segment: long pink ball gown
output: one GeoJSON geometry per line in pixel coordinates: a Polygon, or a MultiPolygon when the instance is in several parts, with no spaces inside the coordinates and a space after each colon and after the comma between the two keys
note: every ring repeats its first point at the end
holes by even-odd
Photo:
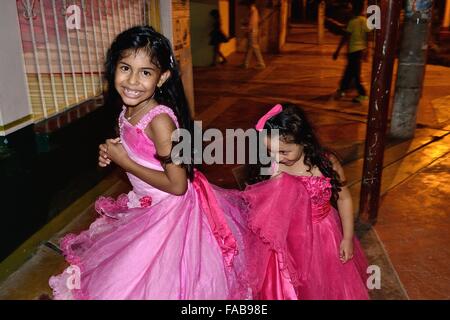
{"type": "Polygon", "coordinates": [[[245,236],[247,246],[252,249],[247,255],[250,280],[254,299],[267,300],[294,300],[298,299],[329,300],[369,299],[366,283],[367,262],[358,240],[354,237],[354,258],[343,264],[339,258],[339,247],[343,236],[339,213],[330,203],[331,193],[330,178],[295,176],[284,173],[269,180],[248,187],[244,193],[249,206],[249,227],[252,231],[245,236]]]}
{"type": "MultiPolygon", "coordinates": [[[[241,219],[241,212],[244,208],[237,191],[226,190],[210,185],[203,175],[196,171],[194,182],[189,182],[187,192],[182,196],[175,196],[154,188],[133,175],[127,174],[134,190],[116,200],[101,197],[96,203],[97,211],[103,214],[87,230],[78,235],[69,234],[61,240],[61,247],[67,260],[71,265],[62,274],[51,277],[49,283],[56,299],[245,299],[250,297],[245,278],[244,252],[242,248],[244,225],[241,219]],[[81,273],[79,281],[73,277],[78,269],[81,273]]],[[[161,163],[155,158],[155,145],[143,131],[156,115],[163,113],[169,115],[178,126],[176,117],[170,108],[161,105],[154,108],[134,127],[124,117],[125,108],[119,119],[122,143],[131,158],[145,167],[162,171],[161,163]]]]}

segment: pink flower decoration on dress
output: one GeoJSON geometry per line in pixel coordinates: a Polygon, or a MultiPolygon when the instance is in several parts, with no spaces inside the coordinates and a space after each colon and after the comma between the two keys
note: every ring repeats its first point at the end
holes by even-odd
{"type": "Polygon", "coordinates": [[[141,206],[141,207],[145,208],[150,206],[152,202],[152,198],[149,196],[145,196],[139,199],[141,206]]]}
{"type": "Polygon", "coordinates": [[[122,213],[128,211],[128,197],[126,194],[122,194],[116,199],[109,197],[105,197],[103,196],[99,197],[95,203],[95,209],[99,214],[107,216],[111,218],[116,218],[117,213],[122,213]]]}
{"type": "Polygon", "coordinates": [[[128,195],[126,194],[122,194],[120,195],[119,195],[116,201],[116,203],[118,210],[124,210],[128,209],[128,201],[129,203],[128,195]]]}
{"type": "Polygon", "coordinates": [[[142,131],[140,128],[136,128],[136,132],[139,134],[143,132],[142,131]]]}
{"type": "Polygon", "coordinates": [[[256,130],[258,131],[262,131],[265,125],[266,121],[273,117],[274,116],[282,112],[282,106],[281,104],[277,104],[262,117],[260,118],[255,127],[256,130]]]}

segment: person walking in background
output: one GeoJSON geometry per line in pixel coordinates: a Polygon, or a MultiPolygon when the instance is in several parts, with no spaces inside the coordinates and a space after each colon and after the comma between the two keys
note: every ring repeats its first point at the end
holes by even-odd
{"type": "Polygon", "coordinates": [[[220,50],[221,44],[228,42],[228,38],[223,32],[221,26],[221,21],[219,12],[216,8],[210,12],[210,15],[213,19],[213,29],[210,33],[210,40],[209,44],[213,46],[213,61],[211,66],[215,66],[218,62],[218,58],[222,59],[219,63],[223,64],[227,63],[227,60],[223,54],[220,50]]]}
{"type": "Polygon", "coordinates": [[[336,94],[337,99],[345,96],[345,91],[349,89],[352,81],[355,81],[355,85],[359,95],[353,99],[353,102],[361,103],[363,101],[368,99],[366,91],[360,80],[361,68],[361,62],[367,52],[367,33],[371,31],[368,27],[366,17],[362,15],[363,7],[363,1],[359,0],[353,0],[352,5],[353,16],[349,21],[346,29],[346,33],[342,38],[332,58],[336,60],[342,47],[347,43],[348,43],[347,65],[340,83],[340,86],[336,94]]]}
{"type": "Polygon", "coordinates": [[[257,8],[255,4],[256,0],[249,0],[244,3],[248,5],[250,10],[249,15],[249,21],[247,29],[247,36],[248,40],[247,44],[247,48],[244,62],[242,66],[245,68],[248,68],[253,54],[255,54],[257,61],[256,69],[264,69],[266,65],[265,64],[258,41],[259,31],[259,13],[257,8]]]}

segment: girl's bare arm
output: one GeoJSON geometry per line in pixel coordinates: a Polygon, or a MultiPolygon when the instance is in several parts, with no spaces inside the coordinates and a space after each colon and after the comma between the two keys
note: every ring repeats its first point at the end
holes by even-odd
{"type": "MultiPolygon", "coordinates": [[[[127,155],[111,156],[111,148],[115,147],[108,144],[108,154],[110,154],[110,158],[125,170],[139,178],[145,182],[162,191],[176,195],[183,195],[187,189],[187,174],[185,168],[180,165],[176,165],[172,163],[168,163],[163,166],[164,171],[160,171],[148,168],[139,164],[134,161],[127,155]]],[[[154,143],[156,148],[157,155],[161,157],[170,157],[172,149],[172,142],[171,137],[176,127],[171,118],[165,114],[161,114],[156,116],[145,130],[145,132],[154,143]]]]}

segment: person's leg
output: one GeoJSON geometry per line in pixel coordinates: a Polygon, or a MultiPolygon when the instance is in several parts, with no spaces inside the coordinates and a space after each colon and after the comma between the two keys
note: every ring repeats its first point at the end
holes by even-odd
{"type": "Polygon", "coordinates": [[[355,52],[355,69],[354,73],[355,85],[358,92],[359,96],[365,96],[367,95],[366,91],[361,82],[360,76],[361,74],[361,62],[362,64],[363,51],[357,51],[359,52],[355,52]]]}
{"type": "Polygon", "coordinates": [[[353,102],[360,103],[363,101],[368,99],[367,95],[366,97],[366,92],[360,81],[361,62],[362,58],[362,51],[358,51],[351,54],[352,65],[351,78],[352,79],[354,80],[356,88],[358,92],[358,96],[353,99],[353,102]]]}
{"type": "Polygon", "coordinates": [[[210,65],[215,66],[217,62],[218,51],[217,53],[217,46],[214,46],[213,49],[213,57],[212,64],[210,65]]]}
{"type": "Polygon", "coordinates": [[[266,67],[265,62],[262,55],[261,50],[259,46],[259,44],[257,47],[253,49],[255,53],[258,65],[257,63],[258,68],[259,67],[265,68],[266,67]]]}
{"type": "Polygon", "coordinates": [[[243,65],[246,68],[248,68],[253,54],[253,50],[252,37],[249,35],[247,39],[247,48],[243,65]]]}
{"type": "Polygon", "coordinates": [[[358,60],[357,58],[358,54],[357,52],[353,52],[349,54],[349,77],[348,88],[352,88],[352,83],[356,85],[357,69],[358,60]]]}
{"type": "Polygon", "coordinates": [[[342,77],[340,83],[339,91],[343,93],[344,92],[349,89],[350,84],[351,80],[352,70],[352,62],[350,54],[348,54],[347,57],[347,64],[346,66],[342,77]]]}
{"type": "Polygon", "coordinates": [[[250,37],[252,37],[252,44],[253,50],[255,54],[257,61],[257,66],[260,67],[265,67],[265,64],[261,51],[258,41],[258,37],[257,34],[254,34],[250,37]]]}
{"type": "Polygon", "coordinates": [[[226,58],[221,51],[220,48],[221,45],[219,43],[218,48],[218,53],[220,57],[222,60],[220,63],[225,64],[223,63],[227,63],[227,59],[226,58]]]}

